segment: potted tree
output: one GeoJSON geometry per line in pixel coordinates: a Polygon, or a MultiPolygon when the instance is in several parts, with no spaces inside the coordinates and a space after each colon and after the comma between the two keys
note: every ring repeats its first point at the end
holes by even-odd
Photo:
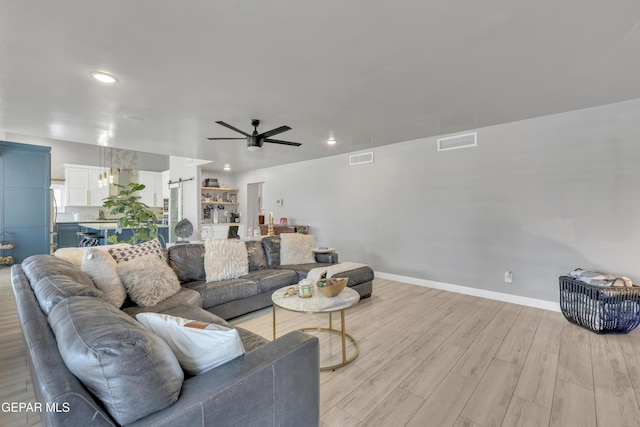
{"type": "Polygon", "coordinates": [[[118,215],[122,215],[118,220],[116,228],[116,234],[109,236],[106,241],[114,244],[120,242],[124,242],[134,244],[154,239],[158,237],[157,217],[151,208],[147,205],[141,202],[135,193],[145,188],[145,185],[132,182],[127,185],[113,184],[120,189],[116,196],[110,196],[104,199],[104,206],[110,210],[110,214],[118,215]],[[119,236],[125,228],[132,229],[132,236],[126,239],[119,240],[119,236]]]}

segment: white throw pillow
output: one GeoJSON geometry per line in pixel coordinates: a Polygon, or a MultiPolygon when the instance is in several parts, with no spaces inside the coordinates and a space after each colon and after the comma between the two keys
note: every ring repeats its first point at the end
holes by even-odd
{"type": "Polygon", "coordinates": [[[140,313],[135,316],[144,326],[164,340],[173,351],[183,369],[191,375],[198,375],[237,357],[244,354],[244,348],[237,330],[219,325],[193,321],[179,317],[156,313],[140,313]],[[184,326],[191,323],[194,327],[184,326]]]}
{"type": "Polygon", "coordinates": [[[249,270],[248,255],[245,243],[234,240],[209,240],[205,242],[205,258],[204,263],[207,282],[217,281],[236,278],[248,274],[249,270]]]}
{"type": "Polygon", "coordinates": [[[138,306],[145,307],[154,305],[170,297],[180,291],[181,287],[178,279],[175,273],[167,263],[159,258],[157,254],[150,254],[138,257],[130,261],[117,262],[116,270],[126,290],[130,297],[138,306]]]}
{"type": "Polygon", "coordinates": [[[81,269],[91,277],[96,287],[104,293],[108,301],[118,308],[120,308],[124,302],[127,294],[125,289],[116,270],[117,263],[108,251],[94,248],[86,248],[83,255],[81,269]]]}
{"type": "MultiPolygon", "coordinates": [[[[87,249],[86,247],[69,247],[67,248],[63,248],[57,249],[54,253],[55,256],[66,260],[70,262],[76,266],[81,269],[83,256],[87,249]]],[[[109,249],[120,248],[124,248],[132,245],[125,243],[117,243],[119,244],[112,245],[96,246],[91,248],[94,249],[108,251],[109,249]]]]}
{"type": "Polygon", "coordinates": [[[314,239],[312,235],[308,235],[297,233],[283,233],[279,235],[280,237],[280,265],[286,265],[301,264],[316,263],[315,256],[313,251],[314,243],[314,239]]]}

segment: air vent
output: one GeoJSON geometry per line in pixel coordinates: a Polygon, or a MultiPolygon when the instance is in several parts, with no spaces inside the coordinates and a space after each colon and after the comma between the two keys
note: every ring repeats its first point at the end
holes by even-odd
{"type": "Polygon", "coordinates": [[[374,153],[372,152],[367,152],[365,153],[355,154],[349,156],[349,165],[351,166],[361,164],[369,163],[373,163],[374,159],[374,153]]]}
{"type": "Polygon", "coordinates": [[[437,139],[438,151],[442,151],[454,149],[465,148],[477,146],[477,132],[443,138],[437,139]]]}

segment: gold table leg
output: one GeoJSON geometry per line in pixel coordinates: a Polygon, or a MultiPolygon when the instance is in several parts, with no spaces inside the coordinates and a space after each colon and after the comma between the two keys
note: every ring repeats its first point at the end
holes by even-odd
{"type": "MultiPolygon", "coordinates": [[[[300,331],[323,331],[340,335],[341,336],[342,352],[342,363],[340,363],[328,366],[320,367],[320,371],[333,370],[351,363],[359,354],[359,345],[353,336],[346,332],[345,319],[345,315],[344,310],[340,310],[341,320],[341,329],[339,330],[333,328],[332,316],[332,312],[329,312],[329,328],[313,327],[301,328],[300,331]],[[347,359],[346,348],[346,340],[347,338],[354,344],[355,350],[353,354],[347,359]]],[[[272,304],[273,339],[276,340],[276,304],[272,304]]]]}
{"type": "Polygon", "coordinates": [[[341,329],[342,349],[342,363],[346,365],[346,348],[345,333],[346,335],[345,328],[345,323],[344,310],[340,310],[341,318],[341,329]]]}
{"type": "Polygon", "coordinates": [[[276,304],[274,304],[272,305],[273,321],[273,340],[277,339],[276,338],[276,304]]]}
{"type": "Polygon", "coordinates": [[[344,366],[352,362],[359,354],[359,345],[355,338],[348,333],[346,331],[344,310],[340,310],[341,316],[341,329],[339,330],[333,328],[332,319],[332,312],[329,313],[329,328],[317,327],[313,327],[301,328],[300,331],[323,331],[339,335],[341,336],[342,352],[342,363],[340,363],[328,366],[321,366],[319,371],[334,370],[344,366]],[[348,358],[346,352],[346,340],[347,338],[353,343],[355,350],[353,354],[348,358]]]}

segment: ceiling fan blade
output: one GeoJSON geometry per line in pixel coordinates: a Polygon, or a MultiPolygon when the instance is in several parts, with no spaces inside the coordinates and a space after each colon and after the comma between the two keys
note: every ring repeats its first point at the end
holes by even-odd
{"type": "Polygon", "coordinates": [[[216,121],[216,123],[223,126],[242,134],[246,136],[250,136],[249,134],[237,128],[222,121],[216,121]]]}
{"type": "Polygon", "coordinates": [[[299,146],[303,145],[301,143],[285,141],[272,139],[264,139],[264,143],[265,142],[280,144],[292,146],[299,146]]]}
{"type": "Polygon", "coordinates": [[[245,140],[247,139],[243,137],[241,138],[206,138],[209,140],[245,140]]]}
{"type": "Polygon", "coordinates": [[[279,127],[263,133],[258,136],[265,138],[269,138],[271,136],[273,136],[292,129],[288,126],[282,126],[280,127],[279,127]]]}

